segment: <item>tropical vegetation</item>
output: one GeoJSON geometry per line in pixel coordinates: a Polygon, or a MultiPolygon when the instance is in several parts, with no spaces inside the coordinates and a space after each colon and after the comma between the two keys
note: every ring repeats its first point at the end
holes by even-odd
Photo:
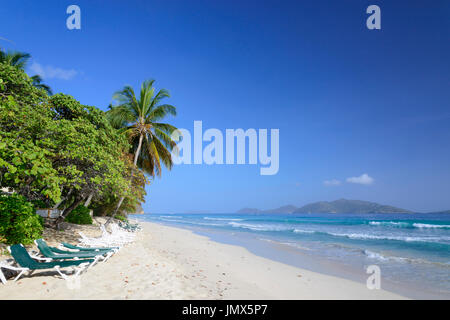
{"type": "MultiPolygon", "coordinates": [[[[167,115],[176,115],[176,108],[168,104],[161,104],[162,100],[169,97],[168,91],[164,89],[157,91],[153,88],[154,80],[144,81],[138,99],[129,85],[113,95],[114,103],[106,113],[95,106],[83,105],[72,96],[61,93],[50,95],[49,88],[43,85],[39,76],[29,77],[24,70],[30,55],[17,52],[0,52],[0,188],[11,191],[12,195],[1,195],[2,199],[10,198],[20,202],[28,216],[36,216],[34,207],[58,209],[63,213],[52,225],[57,228],[63,220],[78,223],[89,223],[89,211],[93,209],[94,215],[126,217],[128,212],[134,212],[144,199],[146,193],[145,186],[157,176],[161,176],[163,166],[170,170],[173,164],[171,153],[177,146],[170,136],[176,128],[170,124],[161,122],[167,115]]],[[[6,226],[13,220],[5,216],[0,218],[3,224],[0,228],[0,236],[8,241],[17,241],[6,226]]],[[[27,224],[33,229],[27,233],[29,238],[38,237],[42,231],[35,222],[27,224]]],[[[0,207],[7,206],[1,202],[0,207]]]]}
{"type": "MultiPolygon", "coordinates": [[[[112,126],[127,136],[130,144],[129,154],[133,157],[133,165],[152,177],[156,176],[161,176],[162,168],[161,163],[170,170],[173,164],[171,153],[176,148],[176,144],[172,139],[171,135],[177,128],[167,123],[159,122],[169,115],[176,116],[176,108],[169,104],[161,104],[162,100],[169,97],[169,93],[165,88],[158,91],[153,87],[155,80],[146,80],[141,86],[139,97],[136,97],[134,90],[131,86],[125,86],[122,90],[118,91],[113,95],[114,105],[110,106],[107,116],[112,126]]],[[[122,204],[122,197],[117,206],[116,212],[122,204]]]]}
{"type": "Polygon", "coordinates": [[[40,216],[36,215],[34,207],[31,203],[27,201],[25,197],[18,195],[4,196],[6,195],[0,195],[0,237],[5,242],[9,244],[17,244],[15,243],[29,244],[42,235],[43,228],[40,216]]]}

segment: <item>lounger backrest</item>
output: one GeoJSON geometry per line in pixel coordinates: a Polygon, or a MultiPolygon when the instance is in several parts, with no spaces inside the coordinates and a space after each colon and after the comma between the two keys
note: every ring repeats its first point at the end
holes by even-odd
{"type": "Polygon", "coordinates": [[[70,249],[78,249],[77,246],[72,245],[68,243],[62,242],[62,245],[70,249]]]}
{"type": "Polygon", "coordinates": [[[35,240],[35,242],[38,247],[38,248],[44,256],[48,257],[52,257],[55,255],[48,246],[46,242],[42,239],[39,239],[35,240]]]}
{"type": "Polygon", "coordinates": [[[12,245],[10,248],[11,255],[20,266],[26,268],[34,269],[34,267],[38,263],[34,261],[30,256],[27,251],[22,245],[18,244],[15,245],[12,245]]]}

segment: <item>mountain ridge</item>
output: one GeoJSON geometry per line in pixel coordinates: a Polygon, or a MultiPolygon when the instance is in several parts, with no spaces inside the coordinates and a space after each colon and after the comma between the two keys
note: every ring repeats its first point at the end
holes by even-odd
{"type": "Polygon", "coordinates": [[[412,211],[387,205],[378,204],[378,203],[360,200],[355,200],[340,199],[333,201],[321,201],[307,204],[301,207],[297,207],[292,205],[286,205],[278,208],[266,210],[262,210],[255,208],[244,208],[237,211],[238,214],[255,213],[278,213],[282,214],[299,213],[377,213],[413,213],[412,211]]]}

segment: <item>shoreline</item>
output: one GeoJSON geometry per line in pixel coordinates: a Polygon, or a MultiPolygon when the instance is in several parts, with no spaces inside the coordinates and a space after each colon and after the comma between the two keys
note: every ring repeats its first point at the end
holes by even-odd
{"type": "Polygon", "coordinates": [[[149,222],[139,221],[143,229],[138,234],[135,242],[126,246],[105,263],[100,263],[82,275],[79,289],[69,289],[65,281],[48,272],[37,272],[16,282],[9,281],[0,287],[0,299],[256,299],[260,300],[273,299],[295,300],[300,299],[407,299],[400,295],[383,290],[368,290],[364,284],[342,278],[322,274],[303,269],[255,255],[244,247],[220,243],[186,229],[178,228],[149,222]]]}
{"type": "MultiPolygon", "coordinates": [[[[369,276],[364,269],[351,265],[345,265],[337,261],[330,260],[326,258],[308,254],[309,248],[302,248],[303,251],[296,250],[282,242],[269,239],[262,239],[257,236],[246,234],[241,232],[237,232],[230,235],[210,229],[196,228],[185,228],[197,235],[208,237],[209,240],[221,243],[245,248],[254,255],[295,267],[328,276],[333,276],[337,278],[344,279],[359,283],[363,285],[369,276]],[[262,241],[269,242],[263,246],[257,242],[262,241]]],[[[432,292],[423,287],[415,286],[408,284],[394,282],[390,279],[383,277],[381,286],[384,290],[404,297],[408,299],[427,299],[437,300],[446,299],[439,292],[432,292]]],[[[165,226],[171,227],[172,225],[161,223],[165,226]]],[[[181,227],[173,226],[173,227],[185,229],[181,227]]]]}

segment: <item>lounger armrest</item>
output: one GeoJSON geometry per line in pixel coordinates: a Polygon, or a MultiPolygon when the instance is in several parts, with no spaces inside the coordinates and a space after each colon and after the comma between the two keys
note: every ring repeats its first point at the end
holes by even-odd
{"type": "Polygon", "coordinates": [[[34,253],[32,253],[31,252],[30,257],[36,260],[47,262],[50,262],[54,260],[52,258],[42,257],[39,256],[34,253]]]}

